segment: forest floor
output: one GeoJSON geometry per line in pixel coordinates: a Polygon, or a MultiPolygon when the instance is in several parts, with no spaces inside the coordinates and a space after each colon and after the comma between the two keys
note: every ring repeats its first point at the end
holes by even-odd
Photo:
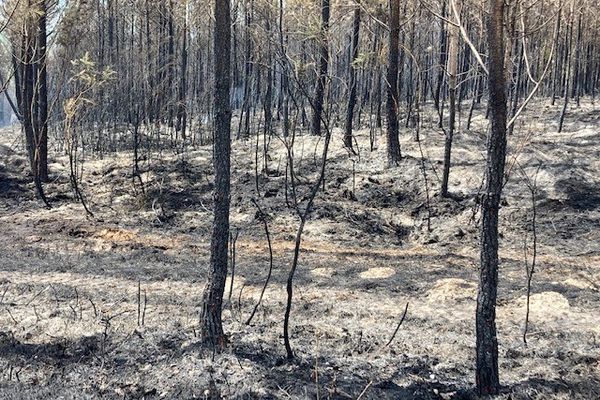
{"type": "MultiPolygon", "coordinates": [[[[96,218],[88,218],[70,190],[67,156],[57,151],[50,156],[51,183],[44,185],[53,209],[45,209],[35,200],[18,128],[3,128],[0,137],[0,399],[64,398],[171,399],[207,398],[216,391],[226,398],[471,399],[474,382],[474,322],[478,273],[478,225],[477,198],[484,169],[487,122],[478,109],[471,130],[456,134],[450,183],[452,198],[438,197],[444,137],[432,120],[425,120],[420,136],[431,200],[428,208],[420,151],[409,129],[402,133],[403,162],[396,168],[386,169],[384,136],[377,136],[374,152],[369,151],[369,130],[357,131],[360,156],[351,157],[341,145],[341,130],[335,129],[324,192],[319,193],[304,235],[291,317],[291,342],[298,360],[286,363],[282,339],[285,287],[298,222],[293,209],[286,206],[284,145],[276,138],[269,145],[269,176],[260,176],[258,194],[254,184],[255,139],[233,141],[231,229],[239,233],[232,295],[227,282],[224,322],[231,343],[226,353],[215,355],[198,345],[199,306],[208,266],[212,200],[211,145],[191,148],[184,152],[146,153],[141,166],[144,194],[132,177],[132,152],[121,152],[89,157],[84,166],[82,189],[96,218]],[[268,216],[274,259],[273,277],[252,324],[245,323],[260,293],[270,264],[267,242],[252,197],[268,216]],[[392,343],[386,347],[408,303],[407,315],[392,343]],[[431,232],[427,231],[427,215],[431,215],[431,232]]],[[[586,101],[568,112],[564,133],[556,133],[559,108],[539,103],[524,114],[509,141],[509,171],[501,213],[501,260],[497,320],[503,399],[600,399],[600,108],[586,101]],[[532,199],[524,175],[537,182],[537,266],[533,277],[528,341],[523,343],[526,290],[525,247],[532,262],[532,199]]],[[[309,135],[297,136],[295,153],[300,197],[315,179],[322,140],[309,135]]]]}

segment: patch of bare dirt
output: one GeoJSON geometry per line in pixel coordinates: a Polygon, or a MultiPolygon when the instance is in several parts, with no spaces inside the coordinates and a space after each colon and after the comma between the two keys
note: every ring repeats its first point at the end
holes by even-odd
{"type": "Polygon", "coordinates": [[[477,286],[476,282],[468,281],[463,279],[453,278],[447,278],[436,281],[432,288],[428,291],[427,296],[430,301],[438,303],[449,302],[458,302],[462,300],[474,300],[477,295],[477,286]]]}

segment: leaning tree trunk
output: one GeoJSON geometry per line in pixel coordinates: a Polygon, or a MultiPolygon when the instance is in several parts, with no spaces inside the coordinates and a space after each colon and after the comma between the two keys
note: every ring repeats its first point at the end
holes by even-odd
{"type": "Polygon", "coordinates": [[[214,126],[215,131],[214,152],[215,181],[214,198],[214,217],[211,241],[210,269],[207,285],[204,292],[201,319],[202,326],[201,335],[203,342],[211,345],[216,349],[223,349],[225,342],[221,317],[222,303],[227,272],[229,225],[230,187],[230,129],[231,116],[230,93],[230,48],[231,42],[230,5],[229,0],[215,0],[214,54],[215,60],[214,74],[215,84],[214,111],[215,115],[214,126]]]}
{"type": "Polygon", "coordinates": [[[491,132],[488,141],[486,173],[486,189],[482,197],[482,221],[480,245],[480,279],[477,299],[476,322],[476,384],[479,395],[493,395],[498,393],[500,388],[498,366],[498,346],[495,321],[498,274],[498,219],[500,199],[503,185],[506,153],[507,104],[506,97],[506,80],[504,72],[504,0],[489,0],[488,35],[489,57],[489,105],[491,125],[491,132]]]}
{"type": "Polygon", "coordinates": [[[388,121],[387,136],[388,142],[387,147],[388,165],[394,166],[399,164],[401,157],[401,152],[399,139],[398,102],[399,97],[398,90],[398,72],[399,50],[399,34],[400,30],[399,19],[400,7],[399,0],[390,0],[390,25],[389,48],[388,60],[387,83],[387,115],[388,121]]]}

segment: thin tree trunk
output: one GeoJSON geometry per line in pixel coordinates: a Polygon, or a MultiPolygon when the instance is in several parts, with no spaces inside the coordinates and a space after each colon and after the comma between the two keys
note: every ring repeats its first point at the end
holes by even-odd
{"type": "Polygon", "coordinates": [[[488,35],[489,59],[489,103],[491,126],[491,132],[488,141],[486,172],[486,189],[482,197],[482,220],[480,250],[480,277],[477,300],[476,319],[476,384],[479,395],[496,395],[500,389],[498,365],[498,346],[496,330],[496,306],[498,275],[498,214],[503,184],[506,155],[506,128],[507,120],[506,81],[504,67],[504,0],[489,0],[488,35]]]}
{"type": "Polygon", "coordinates": [[[47,15],[46,0],[39,0],[39,9],[36,53],[37,75],[36,90],[37,88],[36,105],[37,110],[36,133],[36,160],[35,164],[37,177],[43,182],[48,182],[48,164],[47,160],[48,144],[48,98],[47,67],[46,63],[47,57],[47,28],[46,30],[47,15]]]}
{"type": "MultiPolygon", "coordinates": [[[[521,77],[523,68],[524,60],[524,52],[525,50],[518,40],[515,46],[515,53],[518,54],[518,58],[513,69],[514,74],[513,77],[513,81],[512,102],[510,115],[512,117],[517,113],[519,100],[521,77]]],[[[508,130],[509,137],[513,133],[515,124],[512,124],[508,130]]]]}
{"type": "Polygon", "coordinates": [[[565,56],[563,68],[564,91],[563,95],[564,97],[563,106],[559,120],[558,133],[562,132],[563,128],[569,101],[569,92],[572,76],[572,48],[573,26],[573,10],[574,0],[571,7],[569,19],[569,24],[567,28],[567,34],[565,40],[565,56]]]}
{"type": "MultiPolygon", "coordinates": [[[[433,94],[434,103],[438,113],[438,125],[440,129],[443,125],[443,101],[441,101],[441,93],[444,77],[444,66],[446,63],[447,52],[446,54],[447,36],[445,27],[446,23],[444,20],[440,20],[439,46],[439,60],[437,81],[435,90],[433,94]]],[[[447,4],[447,0],[441,0],[442,4],[441,16],[446,18],[447,4]]]]}
{"type": "Polygon", "coordinates": [[[555,61],[553,78],[552,83],[552,98],[551,105],[554,107],[557,96],[557,86],[558,86],[560,67],[559,69],[560,61],[559,53],[560,41],[560,31],[561,21],[562,7],[560,7],[558,12],[555,31],[554,42],[554,47],[555,61]]]}
{"type": "Polygon", "coordinates": [[[580,105],[580,101],[579,94],[580,83],[581,55],[581,47],[582,25],[582,19],[583,11],[579,9],[578,24],[575,47],[575,63],[573,75],[572,89],[571,98],[575,99],[578,106],[580,105]]]}
{"type": "MultiPolygon", "coordinates": [[[[459,48],[458,39],[458,28],[454,26],[449,28],[449,39],[448,76],[449,108],[449,121],[448,130],[446,131],[444,156],[443,173],[441,191],[441,197],[448,197],[448,189],[451,160],[451,153],[455,128],[456,114],[456,100],[457,84],[458,62],[458,52],[459,48]]],[[[452,2],[451,7],[457,7],[456,14],[460,16],[460,7],[452,2]]]]}
{"type": "Polygon", "coordinates": [[[321,23],[320,52],[318,76],[315,94],[313,115],[312,122],[312,130],[314,135],[321,135],[321,122],[323,110],[324,98],[326,82],[328,72],[329,58],[329,51],[328,36],[330,13],[330,0],[322,0],[321,15],[322,18],[321,23]]]}
{"type": "Polygon", "coordinates": [[[355,62],[358,57],[358,50],[361,12],[360,9],[360,4],[357,4],[354,11],[352,43],[352,57],[349,70],[349,91],[350,91],[347,110],[344,140],[344,145],[353,152],[353,138],[352,134],[353,128],[353,124],[354,110],[356,102],[357,92],[356,73],[355,62]]]}
{"type": "Polygon", "coordinates": [[[187,29],[187,9],[184,17],[183,36],[183,40],[181,54],[181,75],[179,93],[177,117],[177,122],[176,129],[181,131],[182,139],[186,141],[187,117],[187,109],[186,105],[187,89],[187,68],[188,60],[187,37],[188,36],[187,29]]]}
{"type": "MultiPolygon", "coordinates": [[[[23,116],[23,128],[25,135],[27,151],[31,170],[35,174],[36,169],[34,155],[35,151],[34,128],[34,117],[33,108],[35,81],[34,60],[34,52],[31,31],[31,18],[28,17],[26,23],[27,34],[23,36],[21,43],[20,53],[17,57],[17,67],[20,71],[21,81],[21,87],[16,89],[22,93],[16,98],[20,98],[21,113],[23,116]]],[[[29,7],[34,7],[29,0],[29,7]]]]}
{"type": "Polygon", "coordinates": [[[227,272],[229,227],[230,185],[230,130],[231,115],[230,94],[230,61],[231,31],[230,6],[229,0],[215,0],[214,54],[215,58],[214,70],[215,88],[214,106],[215,114],[215,147],[214,155],[215,177],[214,202],[214,218],[212,231],[210,265],[208,280],[203,297],[201,320],[202,327],[201,336],[204,343],[210,344],[217,350],[222,349],[226,342],[222,326],[222,304],[227,272]]]}
{"type": "Polygon", "coordinates": [[[398,165],[401,159],[401,152],[399,139],[398,102],[399,98],[398,87],[399,38],[400,31],[399,20],[400,7],[399,0],[390,0],[390,25],[389,48],[388,60],[387,83],[387,115],[388,121],[387,136],[388,140],[387,149],[388,165],[393,166],[398,165]]]}
{"type": "Polygon", "coordinates": [[[168,16],[167,20],[168,36],[168,45],[167,52],[168,50],[167,65],[167,86],[166,91],[168,106],[167,114],[168,116],[168,125],[171,129],[174,125],[173,123],[174,117],[174,93],[173,89],[175,80],[175,54],[174,31],[174,18],[173,14],[174,10],[173,0],[169,0],[168,7],[168,16]]]}

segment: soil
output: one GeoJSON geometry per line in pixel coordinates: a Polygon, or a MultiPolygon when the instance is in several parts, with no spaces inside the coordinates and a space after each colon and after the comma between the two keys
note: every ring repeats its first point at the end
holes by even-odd
{"type": "MultiPolygon", "coordinates": [[[[291,339],[297,360],[286,361],[282,335],[285,288],[298,221],[294,209],[286,205],[285,151],[280,138],[270,141],[268,175],[261,174],[257,193],[254,172],[254,139],[233,141],[231,230],[239,231],[233,292],[226,285],[224,321],[230,344],[222,355],[200,346],[197,338],[200,300],[207,270],[212,212],[211,146],[194,146],[182,151],[145,152],[140,164],[144,191],[132,175],[131,151],[86,156],[81,188],[95,217],[88,217],[70,189],[67,157],[55,148],[50,157],[51,181],[44,186],[53,209],[46,209],[35,199],[19,129],[5,127],[0,133],[0,391],[0,399],[182,399],[203,398],[460,399],[474,398],[474,321],[478,275],[478,196],[484,171],[487,124],[483,109],[478,109],[470,131],[461,128],[456,136],[450,182],[451,198],[438,197],[444,139],[432,115],[424,119],[421,134],[430,197],[428,201],[419,147],[409,131],[402,132],[403,161],[397,168],[385,168],[385,139],[378,131],[374,151],[369,151],[369,128],[357,131],[358,157],[343,150],[341,129],[335,128],[324,191],[319,193],[304,235],[292,310],[291,339]],[[274,272],[261,306],[251,325],[244,324],[260,294],[270,261],[263,225],[251,200],[256,199],[267,216],[273,244],[274,272]],[[392,343],[386,347],[408,303],[407,315],[392,343]]],[[[503,399],[600,399],[600,114],[589,100],[568,113],[563,134],[556,131],[559,108],[540,103],[529,106],[509,140],[508,178],[501,207],[501,265],[497,317],[503,399]],[[522,341],[526,302],[525,258],[532,260],[532,202],[527,180],[537,182],[537,257],[530,301],[530,321],[526,344],[522,341]]],[[[303,199],[315,177],[323,141],[308,134],[295,138],[299,199],[303,199]]]]}

